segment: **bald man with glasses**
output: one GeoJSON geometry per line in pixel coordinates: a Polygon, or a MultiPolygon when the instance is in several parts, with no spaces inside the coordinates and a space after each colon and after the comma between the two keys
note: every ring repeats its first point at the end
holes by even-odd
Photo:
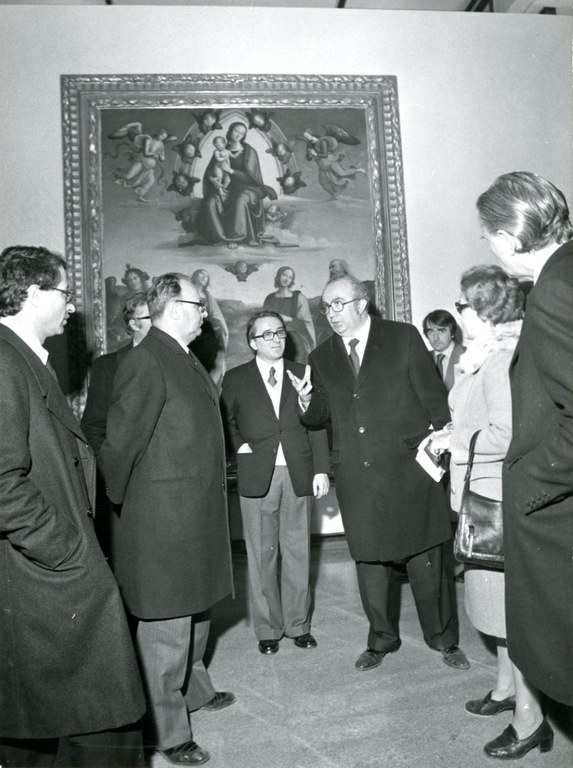
{"type": "Polygon", "coordinates": [[[287,379],[287,371],[302,377],[305,366],[283,359],[287,334],[282,317],[274,311],[264,310],[250,317],[247,326],[247,341],[255,356],[253,360],[228,371],[223,380],[222,401],[230,447],[237,456],[238,488],[248,560],[251,614],[260,653],[270,656],[279,650],[279,642],[283,636],[293,639],[295,646],[305,649],[315,648],[317,643],[310,631],[310,521],[312,497],[320,498],[329,491],[328,470],[330,466],[326,430],[308,431],[300,424],[296,394],[287,379]]]}
{"type": "Polygon", "coordinates": [[[159,276],[147,296],[152,326],[144,340],[125,356],[115,375],[105,439],[99,456],[110,500],[122,506],[118,529],[115,571],[127,609],[137,621],[136,643],[148,699],[147,734],[151,742],[173,765],[199,765],[209,760],[209,753],[194,742],[189,714],[197,709],[218,710],[235,702],[233,693],[215,691],[203,662],[208,636],[211,607],[233,592],[226,496],[226,462],[218,393],[208,373],[187,346],[199,335],[207,311],[189,277],[175,272],[159,276]]]}
{"type": "Polygon", "coordinates": [[[416,461],[417,447],[432,427],[441,429],[450,419],[445,390],[418,331],[408,324],[368,316],[368,297],[364,285],[350,274],[330,280],[323,290],[321,310],[335,333],[310,354],[311,378],[290,377],[300,399],[302,424],[310,428],[321,426],[330,418],[333,432],[332,458],[337,496],[351,556],[355,561],[362,604],[370,624],[367,647],[354,664],[360,672],[377,668],[387,654],[397,651],[401,644],[398,617],[399,586],[392,565],[404,559],[426,645],[440,652],[445,663],[457,669],[467,669],[470,663],[457,645],[459,634],[452,573],[446,571],[441,546],[452,537],[443,487],[430,478],[416,461]]]}

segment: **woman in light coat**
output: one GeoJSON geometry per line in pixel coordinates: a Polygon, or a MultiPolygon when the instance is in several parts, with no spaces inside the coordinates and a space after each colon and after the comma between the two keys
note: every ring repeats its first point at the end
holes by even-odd
{"type": "MultiPolygon", "coordinates": [[[[523,295],[517,282],[496,265],[474,266],[462,275],[461,286],[462,298],[455,304],[462,322],[467,349],[457,367],[455,383],[449,398],[453,422],[443,434],[436,434],[432,442],[434,450],[451,450],[451,506],[456,512],[460,510],[471,436],[479,429],[470,488],[479,494],[498,500],[502,498],[502,464],[511,440],[511,403],[509,367],[520,333],[523,314],[523,295]]],[[[540,709],[537,691],[530,686],[508,655],[505,624],[504,571],[478,566],[467,566],[465,574],[465,605],[467,614],[476,629],[495,638],[497,650],[497,675],[495,687],[482,698],[469,700],[464,707],[470,714],[484,717],[493,716],[504,711],[514,711],[513,723],[501,736],[485,745],[487,755],[500,758],[520,757],[536,746],[547,752],[552,746],[553,733],[540,709]]]]}

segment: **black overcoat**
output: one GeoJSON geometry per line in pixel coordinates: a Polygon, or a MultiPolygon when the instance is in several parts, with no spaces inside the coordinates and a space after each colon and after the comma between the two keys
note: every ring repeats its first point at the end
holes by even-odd
{"type": "Polygon", "coordinates": [[[528,296],[522,332],[510,368],[513,415],[513,436],[503,469],[503,496],[506,573],[506,613],[509,654],[530,682],[558,701],[573,705],[573,474],[573,240],[553,252],[528,296]]]}
{"type": "Polygon", "coordinates": [[[180,617],[204,611],[232,592],[232,570],[226,496],[226,468],[223,431],[217,390],[201,363],[168,334],[152,326],[146,338],[125,356],[114,377],[112,404],[108,413],[106,435],[99,457],[110,499],[115,503],[122,504],[114,568],[128,610],[138,618],[154,620],[180,617]]]}
{"type": "Polygon", "coordinates": [[[337,496],[350,552],[354,560],[371,562],[396,560],[424,551],[452,537],[443,487],[431,479],[415,460],[417,446],[432,427],[439,429],[449,421],[446,391],[418,331],[409,324],[371,318],[371,326],[359,375],[355,377],[342,339],[334,334],[314,350],[309,359],[312,369],[313,396],[308,410],[301,418],[305,425],[322,424],[329,415],[332,419],[333,441],[332,459],[337,496]]]}
{"type": "Polygon", "coordinates": [[[285,360],[278,419],[256,362],[252,360],[227,372],[223,380],[222,401],[226,422],[228,438],[235,453],[243,443],[249,443],[253,453],[237,453],[238,491],[240,495],[250,497],[261,497],[267,494],[274,471],[278,445],[282,446],[294,491],[297,496],[309,496],[313,494],[313,478],[315,474],[329,472],[329,454],[326,430],[307,430],[301,424],[298,412],[298,398],[285,371],[290,371],[300,378],[304,375],[304,365],[285,360]]]}
{"type": "Polygon", "coordinates": [[[0,324],[0,610],[0,736],[16,738],[48,738],[113,729],[140,719],[145,707],[137,665],[119,591],[95,537],[91,516],[94,458],[57,382],[34,352],[11,330],[0,324]]]}

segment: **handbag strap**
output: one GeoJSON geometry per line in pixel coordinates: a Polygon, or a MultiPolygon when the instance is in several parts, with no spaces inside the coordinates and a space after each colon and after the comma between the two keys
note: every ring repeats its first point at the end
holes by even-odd
{"type": "Polygon", "coordinates": [[[479,434],[481,430],[478,430],[472,435],[469,446],[468,460],[466,472],[464,480],[464,490],[469,490],[471,473],[473,466],[476,442],[479,434]]]}

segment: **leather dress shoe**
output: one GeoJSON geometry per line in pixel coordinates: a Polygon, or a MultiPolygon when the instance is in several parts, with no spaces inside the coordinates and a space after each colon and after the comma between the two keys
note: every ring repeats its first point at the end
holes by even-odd
{"type": "Polygon", "coordinates": [[[236,700],[236,698],[234,694],[230,692],[222,692],[220,691],[215,693],[211,700],[199,708],[203,710],[214,711],[220,710],[233,704],[236,700]]]}
{"type": "Polygon", "coordinates": [[[515,759],[523,757],[528,752],[538,746],[541,753],[548,752],[552,749],[554,734],[552,729],[548,722],[544,719],[539,727],[529,736],[523,739],[519,739],[518,735],[511,723],[500,736],[485,745],[484,750],[486,754],[492,757],[502,759],[515,759]]]}
{"type": "Polygon", "coordinates": [[[208,751],[203,749],[192,740],[166,750],[159,750],[162,755],[170,762],[176,765],[193,766],[200,765],[206,762],[210,759],[210,755],[208,751]]]}
{"type": "Polygon", "coordinates": [[[494,700],[492,697],[492,691],[490,690],[483,699],[476,699],[470,700],[465,704],[465,708],[468,713],[479,716],[486,717],[494,716],[502,712],[515,709],[515,696],[510,696],[502,700],[494,700]]]}
{"type": "Polygon", "coordinates": [[[355,664],[355,667],[360,671],[368,671],[377,667],[380,666],[385,655],[397,651],[400,647],[401,643],[399,642],[385,651],[378,651],[369,647],[360,655],[355,664]]]}
{"type": "Polygon", "coordinates": [[[306,649],[317,648],[317,643],[314,637],[310,633],[306,633],[292,639],[296,647],[306,649]]]}
{"type": "Polygon", "coordinates": [[[258,644],[258,648],[260,653],[266,655],[271,655],[277,653],[279,649],[279,644],[278,640],[270,639],[268,640],[260,640],[258,644]]]}
{"type": "Polygon", "coordinates": [[[466,670],[470,668],[470,663],[465,654],[458,646],[452,646],[441,651],[444,663],[454,668],[466,670]]]}

